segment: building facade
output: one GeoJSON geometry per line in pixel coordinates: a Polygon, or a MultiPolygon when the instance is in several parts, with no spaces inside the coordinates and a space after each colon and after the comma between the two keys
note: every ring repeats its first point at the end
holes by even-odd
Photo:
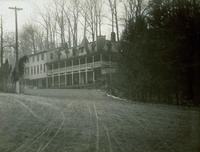
{"type": "Polygon", "coordinates": [[[47,88],[74,88],[95,86],[99,86],[106,85],[111,79],[116,70],[117,66],[116,62],[118,57],[117,45],[116,42],[112,42],[104,39],[106,37],[99,37],[97,42],[89,43],[86,38],[82,42],[77,48],[59,48],[52,50],[42,52],[35,54],[29,55],[26,64],[25,62],[24,77],[24,84],[26,87],[47,88]]]}

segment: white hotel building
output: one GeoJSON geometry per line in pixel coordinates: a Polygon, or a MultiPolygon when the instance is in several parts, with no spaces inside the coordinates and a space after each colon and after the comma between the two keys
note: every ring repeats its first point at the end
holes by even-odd
{"type": "Polygon", "coordinates": [[[25,64],[24,75],[23,80],[24,78],[24,84],[26,87],[47,88],[67,88],[88,87],[98,85],[105,85],[109,81],[116,70],[116,62],[118,54],[117,47],[117,43],[106,40],[104,36],[99,37],[97,42],[89,43],[86,38],[82,42],[76,49],[72,48],[58,48],[51,50],[41,52],[34,54],[28,56],[28,60],[25,64]]]}

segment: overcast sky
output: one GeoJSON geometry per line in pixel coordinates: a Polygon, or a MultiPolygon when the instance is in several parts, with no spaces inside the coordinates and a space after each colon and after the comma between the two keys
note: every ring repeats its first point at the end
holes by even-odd
{"type": "Polygon", "coordinates": [[[24,9],[22,11],[18,11],[18,20],[19,28],[20,30],[23,25],[24,24],[28,22],[34,18],[34,20],[37,16],[38,15],[38,11],[40,10],[42,5],[48,1],[49,0],[0,0],[0,15],[2,15],[3,19],[4,30],[11,32],[14,32],[15,30],[15,23],[14,10],[8,9],[8,7],[19,7],[24,9]]]}
{"type": "MultiPolygon", "coordinates": [[[[26,23],[36,20],[34,21],[38,20],[39,12],[41,12],[44,7],[44,5],[49,3],[50,0],[0,0],[0,15],[2,15],[3,19],[4,32],[15,32],[15,19],[14,10],[8,9],[8,7],[19,7],[24,9],[22,11],[18,11],[18,25],[19,31],[20,31],[25,23],[26,23]]],[[[104,36],[105,34],[108,39],[110,38],[111,26],[102,26],[102,33],[104,36]]],[[[105,11],[103,11],[104,15],[110,15],[109,9],[105,11]]],[[[105,25],[112,24],[108,20],[103,23],[105,25]]],[[[81,37],[78,38],[81,39],[81,37]]],[[[118,14],[119,16],[119,11],[118,14]]]]}

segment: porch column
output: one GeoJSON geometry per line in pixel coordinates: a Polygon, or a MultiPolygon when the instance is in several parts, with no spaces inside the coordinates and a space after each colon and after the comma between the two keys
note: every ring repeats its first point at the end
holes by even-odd
{"type": "Polygon", "coordinates": [[[73,59],[72,61],[72,86],[73,84],[73,59]]]}
{"type": "Polygon", "coordinates": [[[86,85],[88,82],[87,69],[88,69],[87,58],[86,56],[85,58],[86,68],[85,72],[86,80],[86,85]]]}
{"type": "Polygon", "coordinates": [[[95,74],[94,67],[95,69],[94,64],[94,55],[93,57],[93,83],[95,83],[95,74]]]}
{"type": "Polygon", "coordinates": [[[54,87],[54,74],[52,74],[52,87],[54,87]]]}
{"type": "Polygon", "coordinates": [[[60,79],[61,75],[59,72],[58,77],[59,89],[61,85],[60,79]]]}
{"type": "Polygon", "coordinates": [[[95,71],[93,69],[93,83],[95,83],[95,71]]]}
{"type": "Polygon", "coordinates": [[[65,87],[67,87],[67,73],[65,73],[65,87]]]}
{"type": "Polygon", "coordinates": [[[52,87],[54,87],[54,75],[53,70],[54,66],[52,62],[52,87]]]}
{"type": "Polygon", "coordinates": [[[58,62],[58,68],[59,72],[58,77],[58,85],[60,89],[61,84],[60,79],[61,75],[60,70],[60,62],[58,62]]]}
{"type": "Polygon", "coordinates": [[[65,60],[65,87],[67,87],[67,65],[65,60]]]}
{"type": "Polygon", "coordinates": [[[81,84],[81,80],[80,69],[80,57],[79,60],[79,83],[78,81],[79,85],[81,84]]]}
{"type": "Polygon", "coordinates": [[[46,88],[48,88],[48,75],[46,78],[46,88]]]}

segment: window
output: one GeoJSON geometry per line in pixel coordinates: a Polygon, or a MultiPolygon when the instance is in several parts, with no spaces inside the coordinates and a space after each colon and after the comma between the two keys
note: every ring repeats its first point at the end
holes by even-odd
{"type": "Polygon", "coordinates": [[[109,55],[102,55],[103,62],[104,61],[109,61],[109,55]]]}
{"type": "Polygon", "coordinates": [[[42,73],[42,64],[40,64],[40,73],[42,73]]]}
{"type": "Polygon", "coordinates": [[[34,76],[36,73],[36,66],[34,66],[34,76]]]}
{"type": "Polygon", "coordinates": [[[66,61],[66,66],[68,67],[72,66],[72,61],[66,61]]]}
{"type": "Polygon", "coordinates": [[[39,53],[37,56],[37,61],[39,61],[39,53]]]}
{"type": "Polygon", "coordinates": [[[44,54],[41,55],[41,60],[44,60],[44,54]]]}
{"type": "Polygon", "coordinates": [[[37,65],[37,74],[39,74],[39,65],[37,65]]]}
{"type": "Polygon", "coordinates": [[[53,68],[54,69],[58,69],[58,63],[54,63],[53,68]]]}
{"type": "Polygon", "coordinates": [[[47,66],[47,70],[52,70],[52,64],[48,64],[47,66]]]}
{"type": "Polygon", "coordinates": [[[31,75],[33,75],[33,67],[31,67],[31,75]]]}
{"type": "Polygon", "coordinates": [[[87,63],[92,63],[93,61],[93,57],[91,56],[90,55],[87,59],[87,63]]]}
{"type": "Polygon", "coordinates": [[[50,54],[50,59],[53,60],[53,53],[50,54]]]}
{"type": "Polygon", "coordinates": [[[35,56],[32,57],[32,62],[36,61],[35,60],[35,56]]]}
{"type": "Polygon", "coordinates": [[[26,70],[26,74],[29,75],[29,68],[27,66],[26,70]]]}
{"type": "Polygon", "coordinates": [[[80,58],[80,64],[85,64],[85,57],[81,57],[83,58],[80,58]]]}
{"type": "Polygon", "coordinates": [[[43,68],[45,73],[46,69],[45,63],[43,66],[45,67],[43,68]]]}
{"type": "Polygon", "coordinates": [[[100,55],[96,55],[95,54],[94,59],[95,62],[100,61],[100,55]]]}
{"type": "Polygon", "coordinates": [[[65,61],[61,61],[60,64],[60,68],[64,68],[65,66],[65,61]]]}
{"type": "Polygon", "coordinates": [[[79,59],[77,58],[73,60],[73,65],[79,65],[79,59]]]}

